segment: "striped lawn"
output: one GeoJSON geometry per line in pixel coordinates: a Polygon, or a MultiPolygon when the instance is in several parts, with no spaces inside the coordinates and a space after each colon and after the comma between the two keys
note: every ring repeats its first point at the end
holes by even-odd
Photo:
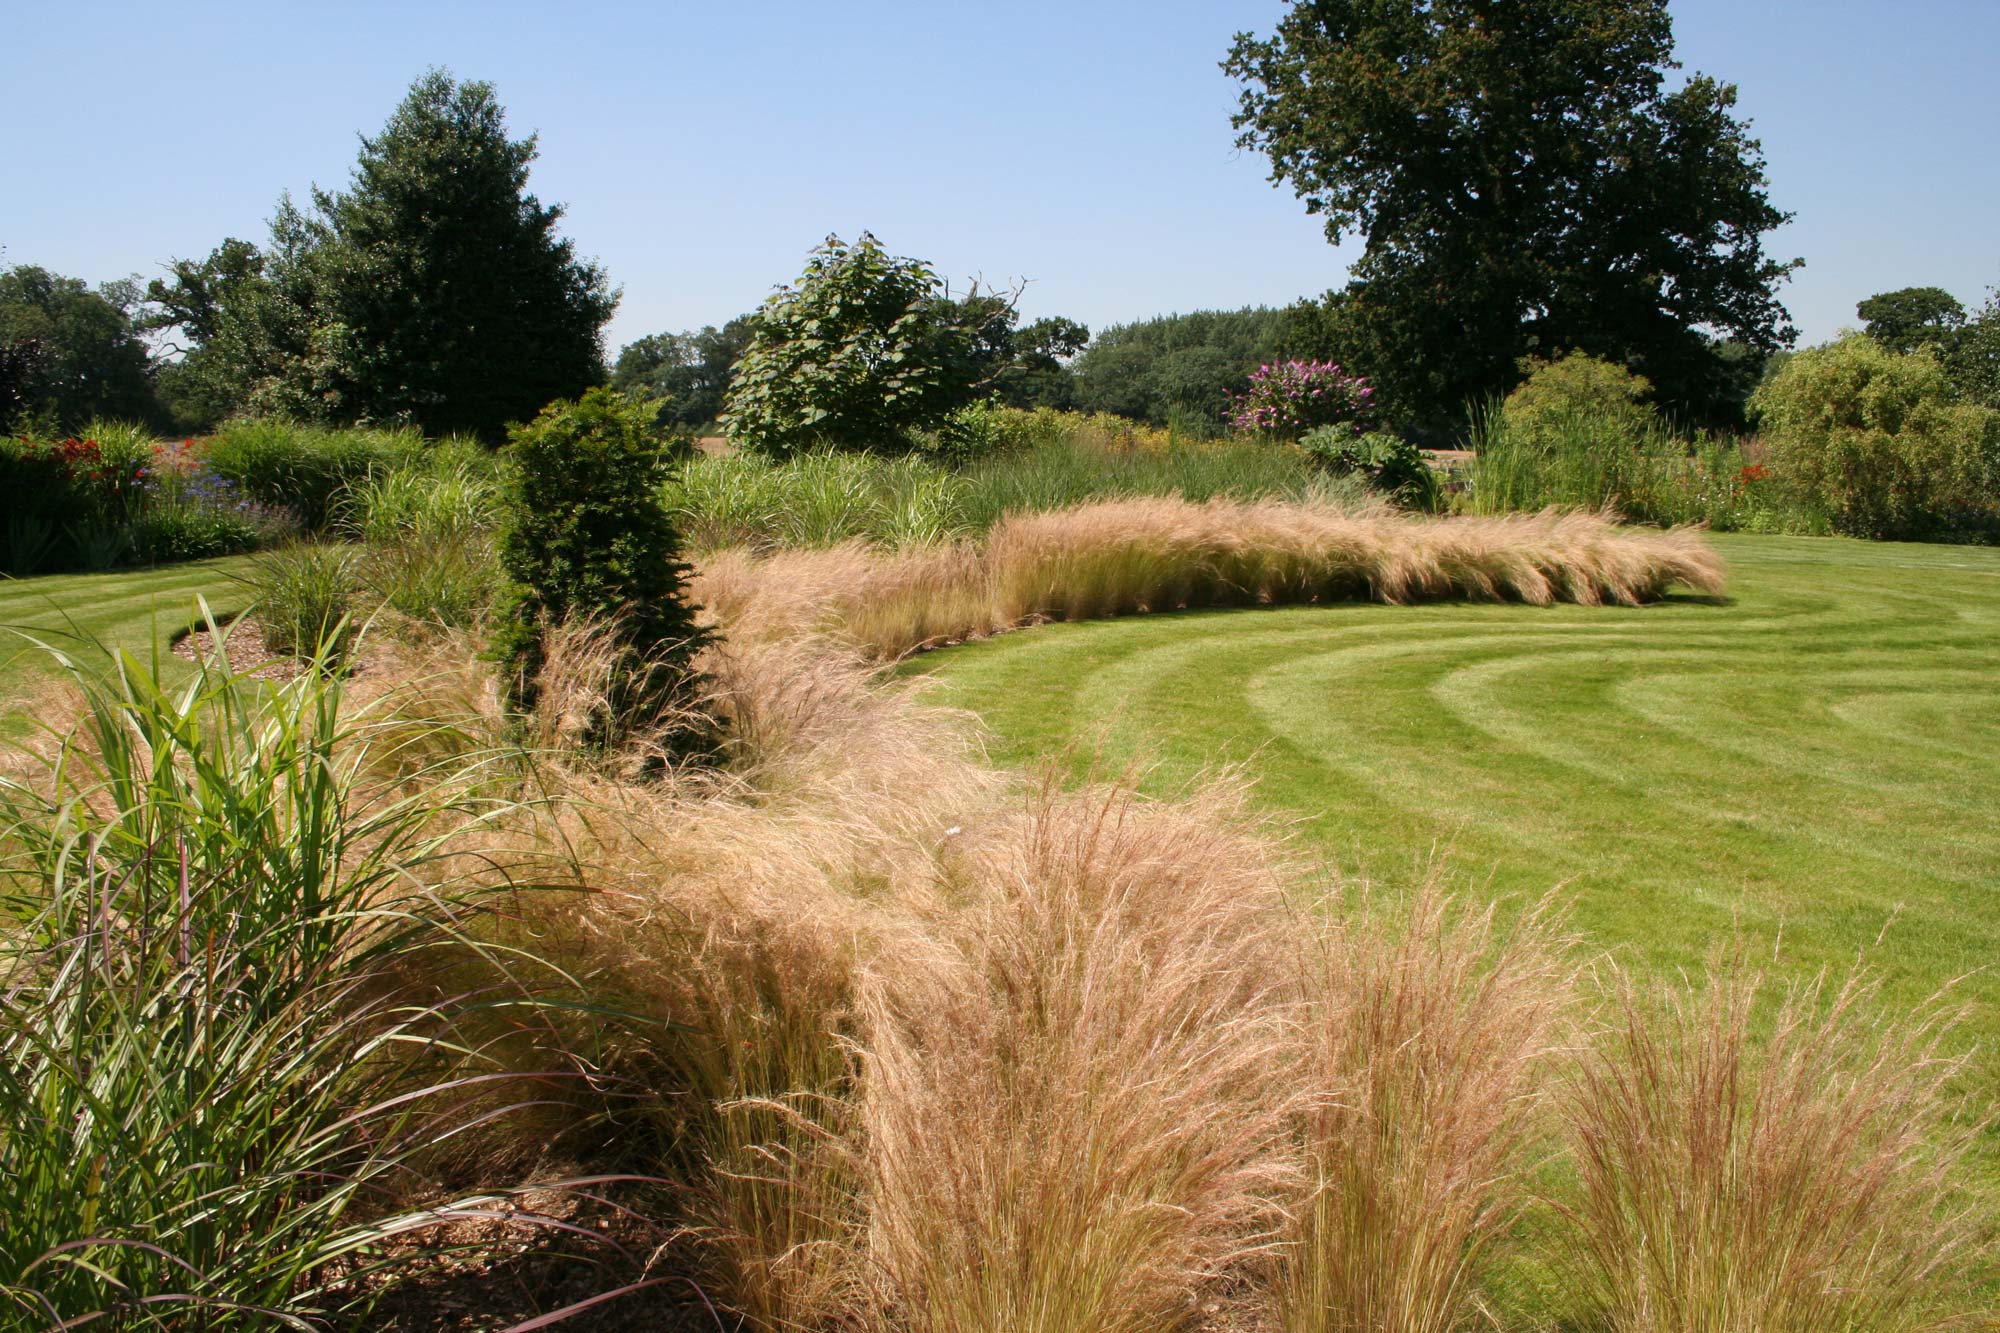
{"type": "MultiPolygon", "coordinates": [[[[1105,769],[1150,764],[1147,786],[1163,792],[1223,763],[1244,764],[1265,807],[1293,820],[1300,844],[1344,870],[1405,884],[1435,848],[1471,892],[1527,896],[1561,884],[1588,939],[1662,972],[1694,967],[1736,930],[1777,974],[1797,976],[1865,954],[1885,975],[1888,1002],[1902,1007],[1957,976],[1974,1007],[1975,1093],[2000,1102],[2000,550],[1718,535],[1732,577],[1726,601],[1679,599],[1639,610],[1473,605],[1315,607],[1202,613],[1044,627],[926,656],[913,666],[943,682],[945,698],[983,716],[1001,761],[1105,769]]],[[[2000,1169],[2000,1137],[1986,1165],[2000,1169]]]]}

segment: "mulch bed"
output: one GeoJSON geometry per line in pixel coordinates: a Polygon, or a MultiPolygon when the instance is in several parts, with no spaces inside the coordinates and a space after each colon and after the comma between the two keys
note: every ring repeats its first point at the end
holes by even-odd
{"type": "MultiPolygon", "coordinates": [[[[497,1209],[492,1217],[447,1222],[414,1234],[403,1243],[416,1254],[372,1309],[366,1327],[379,1333],[491,1333],[524,1325],[612,1333],[728,1333],[736,1321],[715,1311],[694,1280],[683,1274],[691,1259],[689,1242],[619,1203],[614,1193],[550,1190],[522,1194],[511,1207],[518,1220],[497,1209]],[[546,1325],[534,1323],[579,1305],[573,1314],[546,1325]]],[[[395,1242],[377,1258],[393,1257],[395,1242]]]]}
{"type": "MultiPolygon", "coordinates": [[[[274,653],[265,646],[261,628],[253,618],[243,617],[223,626],[222,645],[232,672],[279,681],[295,679],[306,670],[306,663],[299,658],[274,653]]],[[[190,631],[173,640],[172,650],[177,657],[192,662],[215,656],[217,635],[205,628],[190,631]]]]}

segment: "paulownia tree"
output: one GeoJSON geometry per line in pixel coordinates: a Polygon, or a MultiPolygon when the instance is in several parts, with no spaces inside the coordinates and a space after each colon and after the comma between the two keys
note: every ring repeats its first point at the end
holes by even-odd
{"type": "Polygon", "coordinates": [[[725,401],[723,423],[733,440],[778,457],[817,447],[882,450],[901,448],[912,431],[934,426],[985,389],[1013,355],[1014,300],[976,288],[954,300],[932,268],[920,260],[891,256],[872,235],[864,232],[852,246],[834,235],[812,253],[796,286],[783,287],[754,315],[748,345],[735,367],[725,401]]]}

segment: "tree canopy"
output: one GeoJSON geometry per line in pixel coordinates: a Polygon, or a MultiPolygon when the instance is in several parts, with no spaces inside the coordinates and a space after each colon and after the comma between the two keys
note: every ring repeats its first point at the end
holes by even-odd
{"type": "Polygon", "coordinates": [[[1268,154],[1274,182],[1289,183],[1336,243],[1353,234],[1366,242],[1345,290],[1330,297],[1320,352],[1371,375],[1405,416],[1433,423],[1460,420],[1467,405],[1507,391],[1525,358],[1581,351],[1629,365],[1653,381],[1665,405],[1691,417],[1712,416],[1743,378],[1717,352],[1726,338],[1764,355],[1795,337],[1775,287],[1798,263],[1768,258],[1761,238],[1788,217],[1769,203],[1760,147],[1734,113],[1735,87],[1698,74],[1671,90],[1672,36],[1666,0],[1299,0],[1267,38],[1239,33],[1223,68],[1242,82],[1238,143],[1268,154]]]}
{"type": "Polygon", "coordinates": [[[1261,307],[1230,311],[1203,310],[1172,314],[1103,329],[1075,364],[1078,405],[1088,410],[1103,411],[1164,424],[1177,411],[1219,423],[1233,393],[1243,390],[1252,371],[1284,354],[1291,322],[1287,312],[1261,307]]]}
{"type": "Polygon", "coordinates": [[[408,420],[430,433],[467,432],[497,441],[509,422],[528,419],[550,401],[574,396],[603,377],[602,331],[619,299],[599,266],[578,258],[572,242],[556,233],[562,207],[542,204],[526,187],[537,138],[510,139],[492,85],[433,71],[418,79],[379,135],[363,140],[353,178],[345,191],[313,190],[310,210],[281,199],[265,250],[231,239],[200,263],[181,261],[150,290],[161,323],[179,326],[194,346],[181,377],[183,392],[206,407],[281,411],[336,420],[408,420]]]}
{"type": "Polygon", "coordinates": [[[1858,303],[1856,309],[1867,334],[1892,351],[1906,353],[1925,345],[1949,343],[1965,322],[1967,312],[1959,301],[1941,288],[1926,286],[1904,288],[1871,296],[1858,303]]]}
{"type": "Polygon", "coordinates": [[[638,339],[622,348],[612,371],[611,386],[621,392],[664,400],[663,419],[678,427],[691,428],[709,425],[720,416],[734,365],[749,344],[753,316],[745,315],[730,320],[720,328],[708,325],[697,331],[651,334],[638,339]]]}
{"type": "Polygon", "coordinates": [[[138,299],[131,283],[123,281],[93,289],[80,279],[61,276],[38,266],[26,265],[0,271],[0,419],[0,427],[20,413],[32,413],[64,429],[75,429],[94,416],[151,421],[157,414],[148,349],[138,336],[127,309],[138,299]]]}
{"type": "Polygon", "coordinates": [[[812,253],[796,286],[781,287],[753,318],[750,341],[734,371],[725,403],[725,424],[733,439],[779,456],[822,445],[845,449],[903,448],[911,431],[930,427],[986,390],[1013,355],[1014,302],[978,288],[955,300],[929,264],[891,255],[865,231],[852,245],[832,235],[812,253]]]}

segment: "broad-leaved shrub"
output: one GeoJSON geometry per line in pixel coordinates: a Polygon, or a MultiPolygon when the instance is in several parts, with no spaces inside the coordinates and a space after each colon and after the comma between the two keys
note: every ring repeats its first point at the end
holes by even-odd
{"type": "Polygon", "coordinates": [[[1927,536],[1950,530],[1991,530],[1996,524],[1996,483],[2000,483],[2000,415],[1985,407],[1957,402],[1943,364],[1927,349],[1899,355],[1862,334],[1850,334],[1830,344],[1797,353],[1751,399],[1775,469],[1826,509],[1838,531],[1858,536],[1895,539],[1927,536]]]}

